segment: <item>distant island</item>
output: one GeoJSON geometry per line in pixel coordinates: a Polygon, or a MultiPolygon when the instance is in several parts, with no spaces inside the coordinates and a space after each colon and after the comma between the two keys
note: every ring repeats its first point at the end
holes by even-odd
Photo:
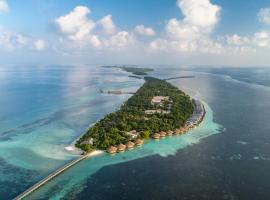
{"type": "Polygon", "coordinates": [[[131,148],[137,145],[141,145],[144,139],[151,137],[155,139],[169,135],[182,133],[193,127],[201,121],[204,115],[204,109],[202,104],[198,100],[193,100],[185,93],[169,83],[167,81],[151,77],[145,77],[145,83],[122,105],[118,111],[107,115],[88,130],[76,143],[76,147],[81,149],[85,152],[90,152],[98,149],[101,150],[106,150],[110,153],[114,153],[118,151],[123,151],[127,148],[131,148]]]}
{"type": "Polygon", "coordinates": [[[101,67],[108,68],[116,68],[121,69],[127,72],[129,72],[135,75],[135,76],[132,77],[137,78],[141,78],[137,76],[143,76],[148,75],[148,72],[151,72],[155,70],[151,68],[142,68],[127,66],[103,66],[101,67]]]}

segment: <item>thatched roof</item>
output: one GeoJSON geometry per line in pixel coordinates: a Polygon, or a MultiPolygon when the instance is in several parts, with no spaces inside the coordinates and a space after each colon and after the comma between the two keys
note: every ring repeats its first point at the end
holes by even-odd
{"type": "Polygon", "coordinates": [[[173,133],[173,131],[172,130],[168,130],[167,133],[167,135],[172,135],[173,133]]]}
{"type": "Polygon", "coordinates": [[[126,146],[129,148],[133,148],[135,144],[132,142],[130,141],[126,143],[126,146]]]}
{"type": "Polygon", "coordinates": [[[126,149],[126,145],[122,144],[119,144],[117,147],[118,151],[124,151],[126,149]]]}
{"type": "Polygon", "coordinates": [[[135,144],[139,146],[140,145],[141,145],[145,142],[143,140],[139,139],[137,139],[135,143],[135,144]]]}
{"type": "Polygon", "coordinates": [[[160,134],[158,133],[154,133],[152,136],[153,139],[159,139],[160,138],[160,134]]]}
{"type": "Polygon", "coordinates": [[[159,133],[160,137],[165,137],[167,133],[163,131],[162,131],[159,133]]]}
{"type": "Polygon", "coordinates": [[[186,129],[182,127],[180,128],[180,132],[184,132],[186,129]]]}
{"type": "Polygon", "coordinates": [[[110,146],[107,150],[107,152],[111,154],[116,153],[117,149],[116,147],[112,146],[110,146]]]}

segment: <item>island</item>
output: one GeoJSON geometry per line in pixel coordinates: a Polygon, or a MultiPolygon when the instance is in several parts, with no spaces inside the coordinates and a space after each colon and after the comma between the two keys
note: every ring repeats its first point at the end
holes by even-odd
{"type": "Polygon", "coordinates": [[[205,114],[205,110],[203,104],[198,100],[192,99],[185,93],[163,79],[163,80],[151,77],[144,77],[145,82],[127,101],[123,103],[119,110],[109,114],[99,121],[77,140],[75,146],[82,150],[83,154],[50,174],[13,199],[19,200],[24,198],[31,193],[71,167],[90,156],[103,152],[99,150],[107,150],[108,153],[112,154],[134,148],[136,146],[141,146],[144,142],[145,139],[151,138],[157,140],[166,136],[169,136],[182,134],[195,127],[202,121],[205,114]]]}
{"type": "Polygon", "coordinates": [[[137,78],[142,78],[139,76],[144,76],[149,74],[147,73],[154,71],[154,69],[150,68],[145,68],[130,66],[101,66],[104,68],[117,68],[127,72],[129,72],[133,74],[134,75],[130,77],[137,78]]]}
{"type": "Polygon", "coordinates": [[[127,101],[123,103],[119,110],[109,114],[95,124],[76,142],[75,146],[87,153],[97,150],[106,150],[110,153],[114,153],[123,151],[127,148],[132,148],[143,144],[143,140],[149,138],[158,139],[162,137],[183,133],[200,123],[205,113],[203,105],[200,101],[192,99],[182,91],[165,80],[158,79],[153,77],[144,77],[145,82],[127,101]]]}

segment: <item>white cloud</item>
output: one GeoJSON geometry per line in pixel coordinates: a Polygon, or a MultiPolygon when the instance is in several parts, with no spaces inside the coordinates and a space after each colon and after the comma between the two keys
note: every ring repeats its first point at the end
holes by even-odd
{"type": "MultiPolygon", "coordinates": [[[[107,15],[96,22],[88,18],[88,16],[90,13],[90,8],[82,6],[77,6],[69,13],[56,19],[55,21],[58,26],[60,30],[68,39],[74,41],[69,45],[63,45],[72,48],[77,48],[81,50],[88,50],[92,47],[105,50],[108,49],[122,49],[128,46],[134,42],[134,37],[130,33],[126,31],[122,31],[116,32],[116,26],[115,26],[111,15],[107,15]],[[103,28],[103,33],[98,31],[99,27],[103,28]]],[[[61,44],[64,44],[64,41],[62,40],[61,44]]]]}
{"type": "Polygon", "coordinates": [[[99,38],[99,36],[95,35],[93,35],[89,37],[89,41],[91,45],[97,48],[103,47],[102,46],[102,42],[99,38]]]}
{"type": "Polygon", "coordinates": [[[0,0],[0,13],[3,12],[8,12],[9,8],[7,3],[6,0],[0,0]]]}
{"type": "Polygon", "coordinates": [[[116,32],[116,28],[112,19],[112,16],[111,15],[107,15],[104,17],[100,20],[99,20],[98,24],[100,24],[104,30],[106,34],[114,34],[116,32]]]}
{"type": "Polygon", "coordinates": [[[250,39],[247,37],[240,36],[237,34],[233,34],[235,35],[225,37],[227,38],[227,44],[232,45],[240,46],[243,45],[250,43],[250,39]]]}
{"type": "Polygon", "coordinates": [[[133,35],[125,31],[121,31],[107,40],[104,41],[106,47],[112,49],[122,49],[127,47],[134,43],[135,40],[134,39],[133,35]]]}
{"type": "Polygon", "coordinates": [[[0,49],[3,51],[11,51],[27,46],[29,42],[29,38],[19,33],[17,33],[1,27],[0,30],[0,49]]]}
{"type": "Polygon", "coordinates": [[[221,8],[218,6],[211,3],[210,0],[177,0],[177,4],[181,11],[184,17],[181,21],[174,18],[169,20],[165,28],[167,33],[171,38],[176,39],[182,39],[191,41],[192,40],[197,40],[202,36],[210,34],[215,26],[219,20],[219,15],[221,8]]]}
{"type": "Polygon", "coordinates": [[[155,35],[155,31],[150,27],[146,27],[143,25],[139,25],[135,27],[135,32],[138,34],[148,36],[153,36],[155,35]]]}
{"type": "Polygon", "coordinates": [[[95,23],[87,17],[90,13],[91,12],[89,8],[84,6],[77,6],[68,14],[60,17],[55,20],[55,21],[59,28],[62,33],[66,35],[69,39],[73,40],[78,41],[82,40],[89,36],[89,35],[95,26],[95,23]]]}
{"type": "Polygon", "coordinates": [[[264,8],[260,9],[260,10],[258,14],[258,17],[260,22],[266,24],[270,24],[270,8],[264,8]]]}
{"type": "Polygon", "coordinates": [[[235,34],[231,36],[221,37],[220,40],[223,44],[227,52],[236,53],[248,53],[252,52],[253,53],[261,51],[261,52],[265,52],[265,51],[270,45],[270,32],[263,30],[261,31],[256,32],[252,35],[248,36],[242,36],[235,34]]]}
{"type": "Polygon", "coordinates": [[[3,27],[0,27],[0,51],[7,52],[13,52],[17,50],[23,49],[24,50],[31,50],[33,49],[38,50],[43,50],[46,46],[46,44],[44,40],[40,39],[34,39],[33,37],[7,29],[3,27]]]}
{"type": "Polygon", "coordinates": [[[46,44],[44,40],[40,39],[39,39],[35,41],[34,44],[35,49],[40,51],[45,49],[46,48],[46,44]]]}
{"type": "Polygon", "coordinates": [[[172,50],[188,52],[213,52],[219,53],[222,45],[218,43],[211,40],[210,35],[215,27],[219,20],[219,15],[221,10],[220,6],[212,4],[209,0],[178,0],[177,4],[181,11],[183,15],[183,19],[179,19],[173,18],[168,21],[165,27],[165,31],[168,37],[164,39],[158,39],[150,44],[150,49],[158,49],[158,46],[162,46],[163,50],[165,45],[172,50]]]}
{"type": "Polygon", "coordinates": [[[221,9],[220,7],[211,3],[210,0],[178,0],[177,4],[181,10],[184,16],[184,22],[198,27],[202,27],[207,29],[212,28],[218,23],[219,19],[219,13],[221,9]]]}
{"type": "Polygon", "coordinates": [[[254,34],[254,38],[253,40],[256,46],[257,45],[259,47],[268,47],[270,43],[270,33],[266,31],[262,31],[258,32],[254,34]]]}

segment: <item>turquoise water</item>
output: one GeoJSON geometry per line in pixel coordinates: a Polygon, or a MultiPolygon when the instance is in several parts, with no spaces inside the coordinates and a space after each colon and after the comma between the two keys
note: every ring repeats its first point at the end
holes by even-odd
{"type": "MultiPolygon", "coordinates": [[[[258,85],[260,79],[259,72],[270,73],[270,69],[256,70],[256,77],[251,69],[246,73],[242,70],[219,69],[212,74],[208,70],[204,70],[173,68],[158,68],[151,75],[161,78],[194,74],[195,78],[174,80],[170,82],[191,95],[204,101],[206,106],[207,112],[206,118],[200,126],[183,136],[175,136],[157,141],[149,141],[141,148],[112,156],[105,154],[90,158],[80,163],[39,189],[26,199],[134,199],[176,199],[180,197],[187,199],[251,199],[269,199],[270,177],[269,171],[270,163],[269,145],[270,145],[269,125],[270,107],[270,91],[269,87],[258,85]]],[[[135,91],[144,81],[128,77],[129,73],[114,69],[106,69],[93,66],[70,66],[22,67],[0,68],[0,124],[0,199],[10,199],[26,189],[55,169],[78,156],[65,150],[87,127],[105,115],[116,110],[130,95],[107,95],[98,93],[99,89],[122,89],[126,91],[135,91]]],[[[266,75],[263,82],[267,82],[266,75]]]]}
{"type": "Polygon", "coordinates": [[[40,198],[59,199],[63,198],[68,192],[72,191],[76,188],[79,189],[83,182],[89,177],[104,166],[111,165],[153,155],[159,155],[163,157],[174,155],[180,149],[187,147],[187,146],[197,144],[200,140],[213,134],[217,134],[221,131],[221,127],[217,124],[213,122],[213,114],[211,108],[205,103],[206,111],[206,115],[204,120],[201,125],[188,133],[180,136],[174,136],[165,138],[157,141],[155,140],[149,140],[141,147],[128,151],[124,153],[117,154],[112,156],[105,153],[101,155],[89,158],[83,161],[69,170],[59,176],[48,183],[43,187],[30,195],[27,199],[36,199],[40,198]]]}
{"type": "MultiPolygon", "coordinates": [[[[176,141],[179,145],[174,145],[174,138],[161,141],[162,148],[154,145],[150,148],[153,154],[131,160],[130,156],[120,155],[125,161],[104,166],[93,174],[73,187],[65,190],[66,195],[57,187],[51,188],[48,196],[42,196],[46,199],[63,195],[63,199],[96,200],[127,199],[131,200],[146,199],[183,199],[196,200],[239,199],[252,200],[256,199],[263,200],[270,198],[270,176],[269,172],[270,164],[270,155],[269,151],[270,139],[270,125],[269,121],[270,111],[270,88],[258,85],[260,77],[257,70],[250,69],[238,70],[224,68],[223,73],[199,73],[195,71],[186,71],[179,69],[165,68],[156,70],[153,74],[158,77],[189,75],[194,75],[196,78],[172,80],[172,83],[192,95],[207,102],[212,111],[208,111],[213,117],[214,125],[220,124],[217,129],[219,134],[215,134],[210,129],[205,132],[196,132],[205,125],[211,129],[210,124],[205,124],[193,131],[195,136],[203,134],[203,139],[198,140],[192,145],[184,145],[181,137],[176,141]],[[228,72],[234,76],[227,76],[228,72]],[[242,81],[244,75],[246,81],[242,81]]],[[[263,69],[261,73],[270,73],[270,69],[263,69]]],[[[65,180],[61,184],[66,185],[65,180]]]]}
{"type": "Polygon", "coordinates": [[[118,108],[130,95],[108,95],[99,93],[99,89],[120,89],[126,91],[135,91],[143,83],[142,80],[128,78],[128,73],[118,70],[111,70],[93,66],[72,66],[64,67],[54,66],[40,67],[22,66],[20,67],[4,67],[0,68],[0,76],[1,80],[0,91],[0,180],[0,197],[4,197],[8,199],[21,192],[46,175],[55,169],[78,156],[77,153],[71,153],[65,150],[65,147],[69,145],[77,138],[93,123],[100,119],[106,114],[111,112],[118,108]],[[12,185],[12,190],[9,189],[12,185]]]}

